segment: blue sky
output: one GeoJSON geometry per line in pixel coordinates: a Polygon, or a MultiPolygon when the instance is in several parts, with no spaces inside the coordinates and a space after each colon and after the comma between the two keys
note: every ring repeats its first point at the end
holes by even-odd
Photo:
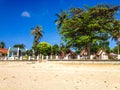
{"type": "MultiPolygon", "coordinates": [[[[41,41],[44,41],[49,43],[52,45],[56,43],[60,44],[60,37],[57,30],[56,31],[56,26],[54,21],[57,17],[56,18],[55,14],[60,12],[60,10],[67,10],[71,7],[79,7],[83,8],[85,4],[89,6],[93,6],[98,4],[101,3],[111,4],[116,5],[120,5],[120,0],[0,0],[0,41],[4,41],[6,44],[6,48],[11,47],[15,44],[22,44],[22,43],[26,45],[26,48],[30,49],[32,47],[33,39],[33,38],[30,33],[31,32],[31,28],[33,28],[37,25],[41,25],[43,28],[44,33],[42,38],[41,41]]],[[[115,45],[115,41],[111,41],[110,46],[112,49],[115,45]]],[[[120,12],[117,18],[120,19],[120,12]]]]}

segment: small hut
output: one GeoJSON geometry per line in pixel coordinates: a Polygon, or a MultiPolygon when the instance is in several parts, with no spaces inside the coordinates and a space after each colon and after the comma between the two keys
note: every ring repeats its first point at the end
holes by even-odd
{"type": "Polygon", "coordinates": [[[104,49],[102,48],[100,48],[96,54],[96,59],[107,60],[108,59],[108,55],[104,49]]]}
{"type": "Polygon", "coordinates": [[[74,59],[76,56],[74,52],[70,49],[68,49],[68,54],[67,52],[68,59],[74,59]]]}
{"type": "Polygon", "coordinates": [[[74,52],[70,49],[68,49],[67,52],[63,52],[62,50],[61,54],[61,58],[64,59],[68,60],[69,59],[74,59],[76,56],[74,52]]]}
{"type": "Polygon", "coordinates": [[[80,59],[87,59],[88,57],[88,50],[85,48],[83,48],[80,53],[80,59]]]}

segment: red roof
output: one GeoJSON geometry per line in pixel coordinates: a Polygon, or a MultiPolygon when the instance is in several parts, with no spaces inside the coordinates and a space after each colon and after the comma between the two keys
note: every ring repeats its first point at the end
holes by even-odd
{"type": "Polygon", "coordinates": [[[101,47],[97,53],[95,54],[99,56],[100,55],[104,52],[107,54],[105,50],[101,47]]]}
{"type": "Polygon", "coordinates": [[[88,50],[85,48],[83,48],[80,53],[80,56],[83,56],[85,53],[88,54],[88,50]]]}
{"type": "Polygon", "coordinates": [[[8,49],[0,48],[0,53],[8,54],[6,53],[8,53],[8,49]]]}

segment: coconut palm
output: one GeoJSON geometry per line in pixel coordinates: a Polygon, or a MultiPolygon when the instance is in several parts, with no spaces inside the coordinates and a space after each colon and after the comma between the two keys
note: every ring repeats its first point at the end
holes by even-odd
{"type": "Polygon", "coordinates": [[[55,22],[57,25],[57,29],[59,30],[61,28],[62,24],[64,21],[64,20],[68,18],[68,15],[66,11],[61,11],[60,14],[56,14],[56,15],[58,18],[59,19],[55,20],[55,22]]]}
{"type": "Polygon", "coordinates": [[[39,40],[43,37],[42,27],[40,26],[36,26],[34,29],[33,27],[31,33],[34,37],[33,46],[32,47],[34,50],[36,57],[38,54],[37,45],[39,44],[39,40]]]}

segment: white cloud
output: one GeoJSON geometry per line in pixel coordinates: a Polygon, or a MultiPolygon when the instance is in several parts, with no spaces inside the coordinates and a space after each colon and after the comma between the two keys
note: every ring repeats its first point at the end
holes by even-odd
{"type": "Polygon", "coordinates": [[[21,13],[22,18],[23,17],[27,17],[27,18],[31,17],[29,12],[25,11],[21,13]]]}

